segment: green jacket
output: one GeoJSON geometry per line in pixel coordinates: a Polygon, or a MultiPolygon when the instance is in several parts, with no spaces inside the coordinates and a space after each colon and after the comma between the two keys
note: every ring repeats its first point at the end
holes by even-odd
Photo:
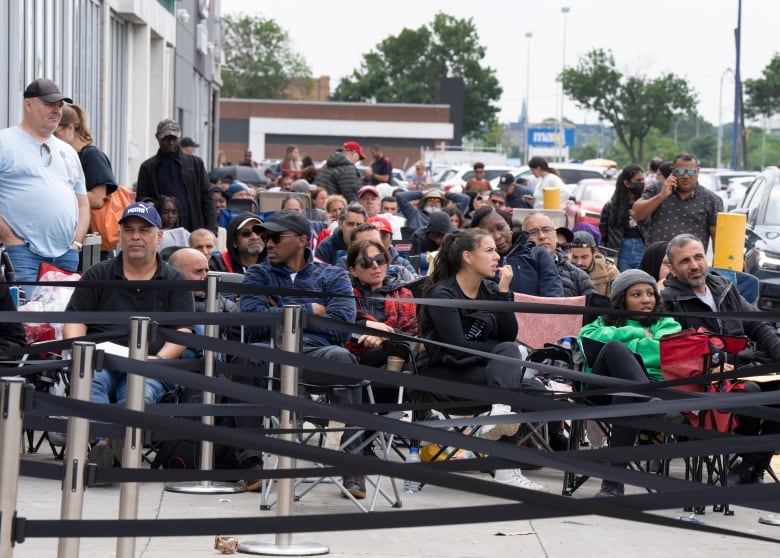
{"type": "Polygon", "coordinates": [[[663,377],[660,368],[660,340],[663,336],[681,331],[681,325],[672,317],[663,317],[650,327],[651,338],[646,335],[645,328],[637,321],[628,319],[625,326],[618,327],[605,325],[602,317],[598,317],[595,321],[583,327],[579,332],[578,341],[584,336],[604,343],[614,340],[623,343],[631,351],[641,356],[644,364],[651,378],[662,381],[663,377]]]}

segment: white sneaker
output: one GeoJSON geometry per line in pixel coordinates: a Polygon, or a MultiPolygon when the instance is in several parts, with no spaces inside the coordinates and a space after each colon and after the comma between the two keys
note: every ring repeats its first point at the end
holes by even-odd
{"type": "Polygon", "coordinates": [[[530,490],[534,490],[544,492],[548,491],[547,487],[541,484],[532,481],[524,476],[519,468],[514,469],[502,469],[496,470],[494,479],[496,482],[530,490]]]}

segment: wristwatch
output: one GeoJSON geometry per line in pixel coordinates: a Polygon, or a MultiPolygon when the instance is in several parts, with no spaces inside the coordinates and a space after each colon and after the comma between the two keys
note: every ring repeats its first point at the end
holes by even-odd
{"type": "Polygon", "coordinates": [[[75,245],[77,247],[78,251],[81,251],[83,247],[83,245],[81,242],[74,240],[71,242],[71,246],[75,245]]]}

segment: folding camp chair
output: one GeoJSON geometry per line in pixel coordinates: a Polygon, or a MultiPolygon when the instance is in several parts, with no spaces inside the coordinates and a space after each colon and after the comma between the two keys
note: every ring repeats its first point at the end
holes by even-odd
{"type": "MultiPolygon", "coordinates": [[[[661,360],[661,369],[665,380],[693,379],[723,368],[727,354],[737,356],[747,345],[748,341],[747,337],[722,335],[705,331],[689,329],[676,334],[663,337],[660,342],[661,360]]],[[[706,456],[690,456],[685,459],[685,470],[686,480],[727,486],[728,455],[718,454],[706,456]]],[[[723,432],[732,432],[736,425],[736,418],[732,412],[715,409],[701,411],[693,410],[682,414],[692,426],[723,432]]],[[[675,389],[696,393],[708,393],[727,392],[740,389],[740,383],[722,380],[712,382],[708,380],[701,382],[693,382],[679,386],[675,389]]],[[[721,511],[727,515],[733,515],[733,511],[727,505],[714,505],[713,511],[721,511]]],[[[704,514],[704,506],[692,506],[692,510],[699,514],[704,514]]]]}

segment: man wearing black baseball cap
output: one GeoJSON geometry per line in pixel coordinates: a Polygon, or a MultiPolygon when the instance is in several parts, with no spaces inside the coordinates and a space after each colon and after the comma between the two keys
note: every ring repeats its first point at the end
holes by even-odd
{"type": "Polygon", "coordinates": [[[40,77],[29,84],[23,94],[23,118],[21,124],[0,131],[0,207],[4,208],[0,222],[0,240],[5,247],[15,269],[16,279],[23,282],[37,280],[40,263],[50,263],[69,271],[76,271],[81,243],[89,225],[90,213],[83,171],[77,154],[71,146],[52,135],[62,120],[63,103],[73,103],[52,80],[40,77]]]}
{"type": "Polygon", "coordinates": [[[156,154],[142,163],[139,169],[137,184],[137,199],[151,199],[155,200],[164,195],[174,197],[179,200],[181,225],[190,232],[199,228],[207,228],[216,234],[218,230],[217,218],[211,191],[211,185],[203,161],[198,157],[185,152],[182,148],[181,139],[181,129],[179,123],[171,119],[162,119],[157,126],[156,138],[159,144],[159,148],[156,154]]]}
{"type": "MultiPolygon", "coordinates": [[[[241,311],[264,314],[279,314],[287,304],[301,305],[307,313],[354,325],[356,310],[354,293],[346,270],[326,263],[315,263],[309,248],[310,223],[302,214],[292,210],[276,211],[266,222],[260,224],[267,252],[267,261],[251,266],[245,273],[244,284],[270,288],[297,289],[304,291],[323,293],[324,297],[272,294],[243,294],[240,301],[241,311]]],[[[331,385],[356,385],[356,378],[339,376],[336,371],[357,363],[355,358],[343,345],[349,338],[349,333],[309,325],[303,330],[302,353],[334,361],[331,373],[303,370],[300,378],[306,384],[331,385]]],[[[362,400],[362,387],[334,390],[334,404],[360,404],[362,400]]],[[[250,328],[249,339],[251,343],[269,344],[273,334],[272,327],[262,325],[250,328]]],[[[362,477],[345,477],[343,488],[357,498],[366,498],[365,485],[362,477]]],[[[242,450],[238,456],[239,462],[259,458],[259,451],[242,450]]],[[[361,446],[359,436],[344,448],[348,452],[361,446]]],[[[347,430],[341,438],[344,443],[355,434],[347,430]]]]}
{"type": "Polygon", "coordinates": [[[500,176],[498,184],[498,188],[504,192],[506,196],[506,205],[512,208],[519,208],[532,209],[534,201],[533,196],[533,190],[525,186],[516,183],[515,176],[511,173],[505,173],[500,176]]]}
{"type": "MultiPolygon", "coordinates": [[[[188,289],[152,287],[154,282],[186,280],[181,272],[163,262],[157,250],[162,237],[161,217],[153,205],[139,202],[126,207],[120,220],[120,242],[122,249],[116,258],[98,263],[85,272],[82,281],[150,281],[150,288],[130,289],[103,287],[75,288],[66,309],[70,312],[195,312],[193,293],[188,289]]],[[[117,403],[123,404],[126,393],[126,373],[108,369],[96,370],[92,380],[91,402],[108,404],[112,395],[118,399],[117,403]]],[[[66,339],[102,332],[114,332],[121,338],[115,343],[127,345],[127,324],[104,324],[66,323],[62,335],[66,339]]],[[[150,340],[148,359],[179,359],[186,347],[168,341],[150,340]]],[[[103,439],[90,449],[89,460],[101,466],[113,466],[113,453],[110,439],[103,439]]],[[[143,398],[147,404],[156,403],[168,391],[175,387],[153,378],[146,378],[143,398]]],[[[193,332],[193,327],[183,324],[175,327],[178,331],[193,332]]]]}

